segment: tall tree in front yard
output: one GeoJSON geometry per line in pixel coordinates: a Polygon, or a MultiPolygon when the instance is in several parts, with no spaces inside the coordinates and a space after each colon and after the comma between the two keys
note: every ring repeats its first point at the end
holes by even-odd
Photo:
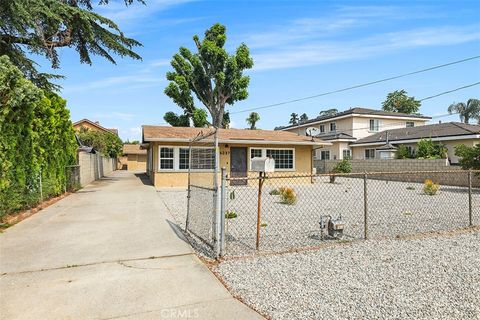
{"type": "Polygon", "coordinates": [[[448,111],[450,114],[457,113],[459,114],[460,120],[462,122],[468,124],[471,119],[475,119],[480,122],[480,100],[471,98],[465,103],[462,102],[458,103],[453,103],[448,107],[448,111]]]}
{"type": "MultiPolygon", "coordinates": [[[[131,49],[141,44],[136,40],[126,37],[113,21],[98,14],[93,11],[92,0],[1,0],[0,5],[0,55],[7,55],[13,64],[21,70],[25,77],[32,81],[37,86],[45,90],[59,89],[51,80],[62,76],[39,72],[37,65],[31,58],[31,53],[42,55],[50,62],[52,68],[59,68],[61,55],[58,51],[58,48],[66,47],[71,48],[78,52],[81,63],[91,64],[93,55],[100,56],[115,64],[114,55],[130,57],[136,59],[141,59],[139,55],[131,49]]],[[[135,0],[124,0],[126,5],[132,4],[135,0]]],[[[100,0],[99,4],[107,4],[109,0],[100,0]]],[[[139,0],[140,4],[145,2],[143,0],[139,0]]]]}
{"type": "Polygon", "coordinates": [[[253,61],[250,55],[248,47],[242,43],[236,50],[235,54],[230,55],[224,47],[227,38],[225,26],[217,23],[207,30],[202,41],[196,34],[193,38],[197,51],[193,53],[185,47],[181,47],[178,53],[174,55],[171,64],[174,70],[167,73],[167,78],[170,82],[165,90],[165,94],[184,110],[196,110],[193,94],[207,109],[210,113],[213,126],[220,128],[225,126],[225,105],[231,105],[248,97],[249,76],[244,75],[244,71],[253,67],[253,61]]]}
{"type": "Polygon", "coordinates": [[[384,111],[411,114],[417,113],[421,105],[421,102],[417,100],[413,97],[408,96],[406,90],[398,90],[388,94],[385,101],[382,104],[382,108],[384,111]]]}

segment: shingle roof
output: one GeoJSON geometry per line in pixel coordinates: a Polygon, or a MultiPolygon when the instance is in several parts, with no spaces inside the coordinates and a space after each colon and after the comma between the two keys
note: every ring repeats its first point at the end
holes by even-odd
{"type": "Polygon", "coordinates": [[[381,110],[370,109],[366,108],[356,107],[338,113],[334,115],[322,116],[317,117],[303,122],[295,125],[289,125],[284,127],[280,127],[279,130],[283,130],[294,127],[299,126],[303,126],[307,124],[314,123],[320,121],[331,119],[351,114],[373,115],[382,116],[405,117],[423,119],[427,120],[432,118],[430,117],[419,114],[409,114],[393,112],[389,112],[381,110]]]}
{"type": "MultiPolygon", "coordinates": [[[[393,142],[403,140],[445,137],[480,134],[480,125],[473,125],[455,122],[450,122],[448,123],[435,124],[389,130],[388,131],[388,136],[389,142],[393,142]]],[[[371,143],[386,142],[386,130],[358,140],[350,145],[354,146],[360,144],[371,143]]]]}
{"type": "Polygon", "coordinates": [[[138,144],[124,144],[123,147],[123,154],[146,154],[147,152],[147,150],[143,149],[140,148],[142,147],[138,144]]]}
{"type": "MultiPolygon", "coordinates": [[[[226,143],[243,143],[260,144],[264,143],[287,144],[327,145],[331,144],[317,138],[308,137],[285,131],[263,130],[228,129],[219,129],[218,134],[219,142],[226,143]]],[[[202,133],[206,135],[213,132],[212,128],[177,127],[156,126],[145,125],[143,128],[143,141],[170,141],[187,142],[202,133]]]]}
{"type": "Polygon", "coordinates": [[[356,140],[356,138],[346,133],[341,132],[335,133],[330,133],[325,133],[317,135],[316,137],[323,140],[327,141],[341,139],[352,140],[356,140]]]}
{"type": "Polygon", "coordinates": [[[106,128],[100,125],[99,123],[91,121],[92,120],[87,119],[83,119],[73,123],[73,126],[80,125],[85,122],[86,122],[94,126],[103,131],[111,132],[112,133],[118,136],[118,130],[114,128],[106,128]]]}

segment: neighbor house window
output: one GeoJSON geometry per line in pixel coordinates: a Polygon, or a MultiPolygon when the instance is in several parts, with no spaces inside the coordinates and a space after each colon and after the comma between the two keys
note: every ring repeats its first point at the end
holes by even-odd
{"type": "Polygon", "coordinates": [[[336,122],[331,122],[330,125],[330,131],[335,132],[336,130],[336,122]]]}
{"type": "Polygon", "coordinates": [[[172,170],[177,171],[188,170],[191,162],[191,170],[212,170],[215,166],[215,149],[211,148],[191,148],[191,160],[190,157],[190,149],[185,147],[163,146],[159,146],[159,170],[172,170]]]}
{"type": "Polygon", "coordinates": [[[294,153],[293,149],[266,149],[266,156],[268,157],[272,157],[275,161],[275,169],[294,169],[294,153]]]}
{"type": "Polygon", "coordinates": [[[172,147],[161,147],[160,150],[160,169],[165,170],[173,170],[174,168],[174,148],[172,147]]]}
{"type": "Polygon", "coordinates": [[[375,149],[365,149],[365,159],[375,159],[375,149]]]}
{"type": "Polygon", "coordinates": [[[325,131],[325,125],[320,125],[319,130],[320,128],[320,133],[324,133],[325,131]]]}
{"type": "Polygon", "coordinates": [[[372,131],[376,132],[379,131],[379,120],[377,119],[370,119],[369,124],[369,130],[372,131]]]}
{"type": "Polygon", "coordinates": [[[328,150],[325,150],[321,151],[321,160],[330,160],[330,151],[328,150]]]}
{"type": "Polygon", "coordinates": [[[414,127],[415,125],[415,123],[411,121],[407,121],[406,123],[406,127],[409,128],[410,127],[414,127]]]}
{"type": "Polygon", "coordinates": [[[343,154],[343,159],[351,159],[351,150],[349,149],[343,149],[342,156],[343,154]]]}

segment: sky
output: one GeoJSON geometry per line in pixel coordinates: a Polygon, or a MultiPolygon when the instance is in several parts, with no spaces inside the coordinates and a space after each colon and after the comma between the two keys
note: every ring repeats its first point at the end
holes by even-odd
{"type": "MultiPolygon", "coordinates": [[[[232,113],[232,128],[247,128],[245,110],[322,93],[480,55],[480,4],[475,1],[291,1],[274,0],[256,1],[147,0],[147,6],[136,3],[126,8],[122,1],[111,0],[109,5],[95,7],[95,11],[113,19],[127,36],[139,41],[144,45],[135,49],[142,57],[142,61],[118,57],[116,66],[101,58],[93,58],[93,65],[81,64],[77,52],[66,47],[60,50],[61,68],[54,71],[67,77],[58,82],[63,88],[60,93],[67,101],[73,121],[87,118],[109,128],[117,128],[123,140],[141,140],[141,125],[152,124],[165,125],[163,116],[167,111],[182,112],[163,92],[168,83],[164,75],[171,69],[169,62],[181,45],[194,50],[192,38],[197,33],[201,38],[207,28],[218,22],[227,26],[227,50],[232,53],[241,42],[247,43],[254,61],[254,67],[246,72],[250,77],[249,98],[226,108],[232,113]]],[[[266,129],[288,124],[291,113],[305,113],[312,119],[322,110],[336,108],[341,111],[357,106],[379,109],[388,92],[404,89],[412,96],[419,99],[480,81],[480,58],[470,61],[420,74],[353,90],[257,111],[261,118],[256,127],[266,129]]],[[[445,115],[450,104],[480,97],[480,85],[422,102],[420,113],[434,117],[445,115]]],[[[458,115],[436,118],[432,121],[458,121],[458,115]]],[[[41,67],[48,70],[48,63],[44,62],[41,67]]]]}

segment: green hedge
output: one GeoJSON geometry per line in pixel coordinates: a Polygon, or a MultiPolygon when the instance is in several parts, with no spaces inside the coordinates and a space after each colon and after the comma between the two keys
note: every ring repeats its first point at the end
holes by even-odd
{"type": "Polygon", "coordinates": [[[54,93],[46,92],[38,88],[23,76],[20,70],[12,64],[7,56],[0,56],[0,218],[5,214],[31,206],[40,201],[40,177],[43,183],[42,191],[44,198],[60,194],[64,189],[66,181],[66,166],[76,163],[76,143],[73,128],[70,120],[69,111],[66,107],[66,101],[54,93]]]}

